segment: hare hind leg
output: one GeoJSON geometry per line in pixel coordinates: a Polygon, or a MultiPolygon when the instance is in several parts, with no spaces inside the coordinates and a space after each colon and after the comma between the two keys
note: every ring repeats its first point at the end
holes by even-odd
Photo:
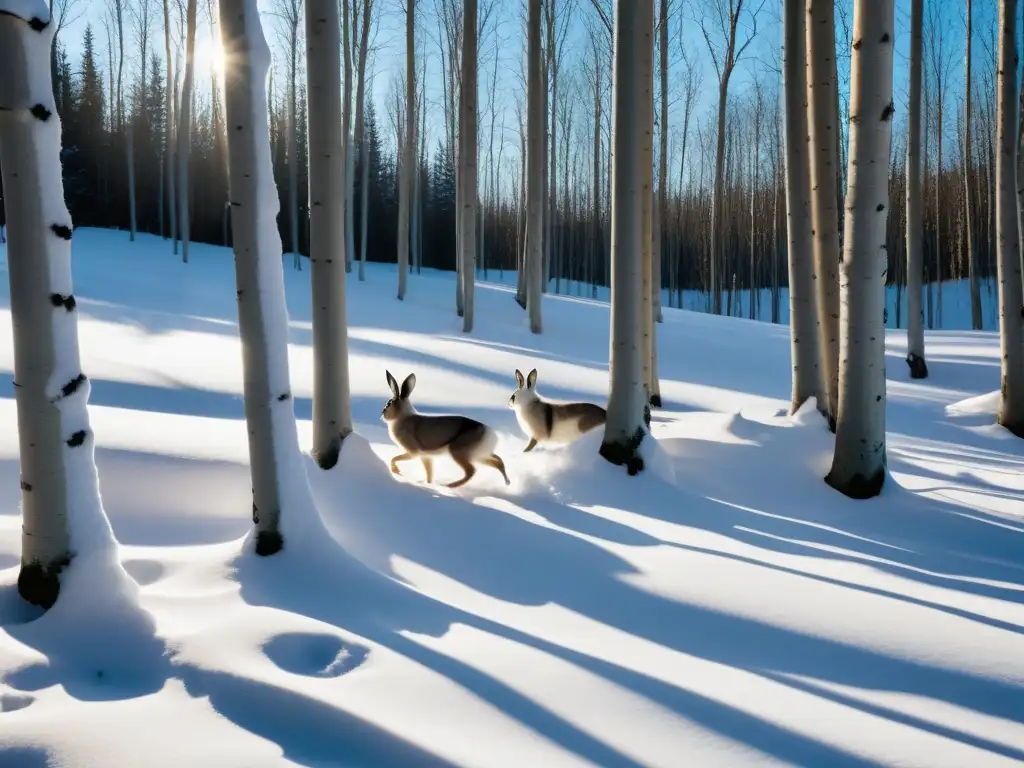
{"type": "Polygon", "coordinates": [[[483,460],[483,463],[496,469],[501,473],[505,481],[506,485],[510,485],[510,481],[506,472],[505,466],[503,460],[495,453],[493,453],[483,460]]]}
{"type": "Polygon", "coordinates": [[[426,456],[420,457],[424,468],[427,484],[431,484],[433,473],[433,462],[431,458],[426,456]]]}
{"type": "Polygon", "coordinates": [[[453,455],[454,460],[463,470],[465,474],[462,479],[446,484],[450,488],[456,488],[461,486],[468,482],[476,473],[476,468],[468,457],[460,455],[453,455]]]}

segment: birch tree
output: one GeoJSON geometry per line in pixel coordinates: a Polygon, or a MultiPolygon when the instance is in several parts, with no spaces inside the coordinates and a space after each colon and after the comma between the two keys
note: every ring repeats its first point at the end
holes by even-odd
{"type": "Polygon", "coordinates": [[[330,469],[337,463],[342,442],[353,430],[349,389],[346,308],[346,278],[343,259],[338,256],[344,252],[344,181],[345,163],[341,133],[342,119],[341,90],[341,47],[339,14],[337,0],[307,0],[305,19],[307,50],[306,63],[309,94],[307,101],[309,147],[310,257],[314,367],[313,418],[313,456],[321,468],[330,469]]]}
{"type": "Polygon", "coordinates": [[[169,8],[169,0],[163,0],[164,37],[166,69],[164,137],[164,174],[166,186],[167,223],[169,230],[164,232],[165,240],[168,233],[172,240],[172,252],[177,255],[177,209],[175,191],[175,158],[174,141],[175,109],[174,68],[171,50],[171,26],[169,8]]]}
{"type": "Polygon", "coordinates": [[[64,202],[60,161],[61,125],[52,88],[50,54],[56,25],[43,0],[0,0],[0,161],[7,227],[7,256],[14,351],[14,369],[19,449],[22,526],[22,550],[18,589],[22,599],[47,609],[55,605],[61,589],[60,575],[84,541],[74,541],[72,536],[81,535],[96,543],[99,525],[110,529],[100,503],[87,403],[90,384],[81,369],[78,341],[77,314],[70,266],[72,223],[64,202]]]}
{"type": "Polygon", "coordinates": [[[968,265],[972,326],[973,330],[981,330],[983,326],[979,278],[978,274],[977,253],[973,228],[972,193],[970,174],[973,166],[972,143],[972,57],[971,53],[972,29],[972,0],[966,1],[965,39],[965,74],[964,97],[964,156],[963,171],[966,213],[964,219],[966,246],[968,265]]]}
{"type": "Polygon", "coordinates": [[[757,17],[764,4],[763,0],[756,10],[747,13],[750,27],[749,35],[742,41],[738,40],[740,19],[743,12],[745,0],[707,0],[696,20],[701,30],[718,77],[717,138],[711,212],[709,264],[709,287],[712,297],[712,311],[716,314],[722,314],[721,288],[718,276],[718,265],[721,260],[721,224],[724,199],[726,136],[726,115],[729,84],[736,65],[756,35],[757,17]]]}
{"type": "Polygon", "coordinates": [[[908,303],[907,307],[908,349],[907,361],[912,379],[925,379],[928,373],[925,356],[923,299],[923,198],[921,160],[922,92],[923,44],[923,0],[911,0],[911,25],[910,70],[906,174],[907,250],[907,277],[908,303]]]}
{"type": "Polygon", "coordinates": [[[1020,236],[1022,220],[1017,198],[1018,170],[1017,146],[1018,116],[1016,77],[1018,59],[1016,30],[1017,0],[1003,0],[999,7],[999,36],[997,78],[997,138],[998,160],[996,170],[998,269],[1001,357],[1001,394],[997,422],[1018,437],[1024,438],[1024,285],[1022,279],[1020,236]]]}
{"type": "Polygon", "coordinates": [[[295,268],[302,268],[299,252],[298,155],[298,129],[297,125],[298,95],[298,59],[300,28],[302,13],[302,0],[274,0],[274,12],[284,26],[281,32],[286,53],[287,95],[288,199],[289,243],[295,268]]]}
{"type": "MultiPolygon", "coordinates": [[[[405,135],[398,148],[400,156],[399,168],[400,178],[397,246],[398,280],[398,300],[404,300],[409,264],[410,240],[410,219],[412,200],[412,186],[418,170],[415,166],[416,104],[415,41],[415,0],[406,0],[406,54],[405,135]]],[[[363,236],[365,242],[366,234],[364,226],[363,236]]],[[[472,317],[467,322],[471,325],[472,317]]]]}
{"type": "Polygon", "coordinates": [[[289,379],[287,314],[281,265],[282,243],[275,224],[278,208],[268,133],[266,83],[271,57],[259,17],[256,0],[219,0],[221,39],[225,57],[230,64],[225,73],[225,113],[228,126],[229,180],[231,200],[237,295],[244,371],[243,388],[249,443],[256,553],[269,556],[279,551],[284,543],[280,524],[284,503],[294,501],[294,484],[307,482],[302,475],[289,379]]]}
{"type": "Polygon", "coordinates": [[[816,297],[814,291],[810,207],[809,143],[808,132],[806,74],[806,14],[803,0],[784,0],[784,56],[783,60],[785,115],[785,182],[788,236],[788,253],[792,382],[791,413],[795,412],[810,398],[820,396],[819,348],[816,343],[816,297]]]}
{"type": "Polygon", "coordinates": [[[527,275],[526,297],[530,326],[533,333],[542,333],[541,301],[544,276],[543,251],[543,223],[542,200],[544,183],[543,170],[543,152],[544,134],[541,53],[541,0],[528,0],[527,81],[527,159],[526,192],[528,214],[526,239],[527,253],[525,264],[527,275]]]}
{"type": "Polygon", "coordinates": [[[653,105],[644,103],[642,84],[647,60],[653,57],[652,27],[646,22],[653,17],[653,0],[616,0],[615,8],[612,107],[613,111],[611,224],[612,228],[612,258],[610,360],[610,392],[605,430],[600,453],[610,463],[626,466],[629,474],[634,475],[643,470],[644,462],[638,451],[644,436],[645,395],[642,360],[642,343],[637,334],[641,326],[643,227],[643,120],[636,119],[653,105]]]}
{"type": "Polygon", "coordinates": [[[194,74],[194,52],[196,29],[197,0],[188,0],[187,11],[186,52],[184,77],[182,87],[179,121],[177,133],[178,141],[177,159],[178,163],[178,219],[182,250],[182,260],[187,263],[190,234],[189,207],[189,162],[191,150],[191,122],[192,86],[194,74]]]}
{"type": "Polygon", "coordinates": [[[473,329],[474,311],[476,252],[476,221],[478,185],[477,166],[477,0],[464,0],[462,19],[463,24],[460,90],[459,151],[459,183],[461,187],[461,207],[459,211],[459,248],[462,262],[463,300],[463,331],[468,334],[473,329]]]}
{"type": "MultiPolygon", "coordinates": [[[[358,146],[360,151],[361,183],[361,203],[359,280],[364,281],[368,242],[367,218],[368,214],[369,170],[369,142],[364,140],[366,80],[367,63],[369,48],[369,30],[374,8],[374,0],[362,0],[362,18],[360,22],[358,0],[354,0],[352,12],[356,22],[352,31],[353,45],[346,44],[346,50],[352,49],[356,56],[356,96],[353,144],[346,153],[346,234],[347,249],[354,247],[354,230],[353,225],[354,207],[353,203],[355,171],[356,165],[353,158],[353,147],[358,146]],[[356,32],[359,37],[358,47],[354,44],[356,32]]],[[[347,94],[345,104],[345,129],[347,142],[351,99],[351,87],[346,82],[347,94]]],[[[404,291],[400,291],[399,299],[404,297],[404,291]]],[[[345,65],[351,70],[350,62],[345,65]]],[[[347,5],[349,0],[342,0],[347,5]]]]}
{"type": "Polygon", "coordinates": [[[653,0],[640,3],[645,39],[641,49],[651,52],[643,60],[638,87],[642,93],[642,111],[637,114],[637,119],[642,121],[642,185],[641,189],[642,219],[642,285],[641,308],[641,335],[643,346],[642,366],[646,396],[644,405],[648,408],[656,402],[660,405],[660,395],[654,363],[656,349],[653,294],[655,290],[653,263],[655,256],[653,252],[654,198],[653,177],[653,124],[654,112],[653,41],[654,27],[653,0]]]}
{"type": "Polygon", "coordinates": [[[851,68],[848,185],[843,262],[841,268],[841,335],[839,405],[833,463],[825,482],[845,495],[859,500],[880,494],[886,476],[885,287],[887,263],[886,228],[889,204],[888,166],[893,108],[894,0],[856,0],[854,12],[854,42],[852,47],[851,68]]]}
{"type": "Polygon", "coordinates": [[[817,406],[827,419],[830,429],[834,432],[838,400],[840,307],[839,302],[839,270],[840,258],[837,169],[838,161],[837,146],[838,88],[836,80],[834,0],[807,0],[806,28],[808,69],[807,81],[809,112],[811,204],[815,283],[817,290],[818,342],[820,353],[821,397],[817,406]]]}

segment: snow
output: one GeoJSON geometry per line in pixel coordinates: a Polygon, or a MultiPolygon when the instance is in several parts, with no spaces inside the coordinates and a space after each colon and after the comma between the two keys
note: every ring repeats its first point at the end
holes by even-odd
{"type": "MultiPolygon", "coordinates": [[[[366,282],[347,286],[355,434],[345,440],[338,466],[326,473],[295,450],[293,474],[309,476],[305,515],[282,516],[287,546],[271,558],[256,557],[247,546],[251,501],[232,253],[196,242],[185,266],[154,236],[79,229],[73,241],[81,355],[92,384],[89,410],[103,500],[134,593],[117,599],[82,577],[41,620],[21,608],[16,592],[20,536],[16,417],[13,397],[0,399],[0,678],[0,765],[282,766],[554,766],[797,765],[1006,766],[1024,762],[1024,444],[993,424],[1000,348],[993,332],[927,331],[929,380],[909,381],[902,331],[888,333],[888,483],[876,501],[852,502],[825,485],[833,440],[811,405],[786,418],[790,380],[787,328],[667,309],[658,333],[664,409],[655,410],[643,473],[633,478],[597,457],[598,431],[567,447],[521,452],[527,443],[506,400],[516,387],[513,371],[536,368],[550,398],[606,402],[609,308],[588,298],[544,297],[545,333],[534,337],[507,284],[478,283],[476,333],[466,337],[453,310],[451,274],[411,274],[406,302],[394,301],[395,267],[368,263],[366,282]],[[416,405],[424,412],[462,412],[495,428],[512,485],[483,470],[459,490],[426,485],[415,461],[393,477],[386,462],[396,452],[378,415],[388,396],[383,369],[417,373],[416,405]]],[[[285,258],[291,388],[299,446],[310,446],[312,374],[308,271],[294,272],[285,258]]],[[[12,380],[10,317],[5,287],[0,294],[0,375],[12,380]]],[[[457,466],[437,462],[438,483],[459,477],[457,466]]],[[[959,285],[945,286],[946,309],[957,303],[959,285]]]]}

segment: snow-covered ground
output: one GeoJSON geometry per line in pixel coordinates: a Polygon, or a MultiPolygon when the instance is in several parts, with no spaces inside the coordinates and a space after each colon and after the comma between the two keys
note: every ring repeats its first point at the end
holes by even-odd
{"type": "MultiPolygon", "coordinates": [[[[369,265],[366,283],[348,283],[352,390],[358,434],[347,441],[337,470],[308,472],[327,534],[292,538],[282,553],[266,560],[242,551],[251,509],[232,256],[226,249],[193,244],[186,266],[157,238],[81,229],[72,241],[82,358],[89,377],[102,499],[139,595],[110,606],[112,597],[76,584],[75,603],[36,621],[16,595],[20,537],[17,437],[7,279],[0,279],[0,375],[6,379],[0,417],[0,766],[65,766],[561,766],[992,766],[1024,763],[1024,444],[992,424],[999,370],[996,335],[958,331],[928,333],[929,380],[908,381],[903,333],[888,335],[890,483],[877,501],[850,502],[825,486],[831,437],[815,412],[785,418],[790,379],[788,330],[781,326],[668,310],[658,330],[664,409],[655,412],[647,472],[633,479],[596,456],[597,434],[565,450],[521,452],[526,443],[507,404],[516,369],[538,368],[541,394],[605,401],[608,383],[608,306],[576,298],[545,298],[543,335],[534,337],[507,286],[478,284],[476,333],[461,335],[450,274],[412,275],[406,302],[394,301],[394,268],[369,265]],[[400,379],[415,370],[419,408],[464,412],[496,427],[513,485],[486,469],[459,491],[425,485],[415,462],[394,478],[385,462],[395,452],[378,415],[388,396],[385,367],[400,379]]],[[[308,275],[287,267],[285,276],[291,319],[291,373],[301,442],[309,448],[312,370],[308,275]]],[[[449,464],[435,469],[441,483],[459,476],[449,464]]]]}

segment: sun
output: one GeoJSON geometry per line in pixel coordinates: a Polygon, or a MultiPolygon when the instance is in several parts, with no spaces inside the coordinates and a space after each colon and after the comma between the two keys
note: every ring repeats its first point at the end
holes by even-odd
{"type": "Polygon", "coordinates": [[[219,76],[224,75],[225,63],[224,52],[219,39],[212,37],[206,37],[197,41],[194,53],[196,72],[209,72],[213,71],[219,76]]]}

